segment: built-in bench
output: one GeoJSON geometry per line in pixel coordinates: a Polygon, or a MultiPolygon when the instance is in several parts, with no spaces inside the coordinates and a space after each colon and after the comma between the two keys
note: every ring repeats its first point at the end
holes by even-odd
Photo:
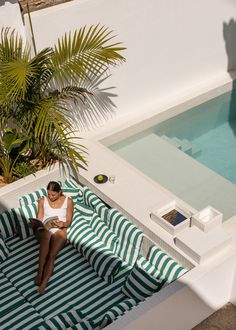
{"type": "Polygon", "coordinates": [[[11,209],[0,214],[0,245],[1,313],[0,328],[4,330],[13,328],[24,329],[101,329],[169,283],[176,280],[188,270],[183,267],[159,247],[151,244],[147,256],[142,251],[144,236],[143,232],[133,224],[117,210],[108,206],[87,187],[80,186],[72,179],[65,181],[62,185],[62,191],[73,199],[75,209],[72,224],[68,230],[68,243],[58,255],[56,260],[54,273],[44,295],[39,295],[34,280],[37,271],[39,246],[28,224],[28,219],[37,215],[37,200],[48,192],[43,188],[19,198],[20,207],[11,209]]]}

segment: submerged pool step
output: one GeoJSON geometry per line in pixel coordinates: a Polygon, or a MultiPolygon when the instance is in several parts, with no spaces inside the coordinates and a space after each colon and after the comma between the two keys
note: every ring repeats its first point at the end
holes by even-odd
{"type": "Polygon", "coordinates": [[[177,137],[173,138],[169,137],[165,135],[162,135],[161,138],[166,141],[168,142],[177,148],[181,150],[181,142],[177,137]]]}
{"type": "Polygon", "coordinates": [[[182,142],[182,146],[181,150],[187,154],[192,155],[192,149],[193,147],[191,143],[187,139],[183,139],[182,142]]]}
{"type": "Polygon", "coordinates": [[[184,139],[182,140],[176,137],[169,137],[166,135],[162,135],[161,138],[174,146],[185,153],[193,157],[196,157],[200,155],[201,154],[201,150],[195,145],[189,141],[190,140],[184,139]]]}

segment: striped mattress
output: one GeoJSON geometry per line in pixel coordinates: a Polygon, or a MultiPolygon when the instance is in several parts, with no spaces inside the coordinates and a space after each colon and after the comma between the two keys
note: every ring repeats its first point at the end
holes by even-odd
{"type": "MultiPolygon", "coordinates": [[[[112,284],[108,284],[99,277],[83,256],[77,252],[69,242],[65,247],[58,255],[55,264],[54,272],[44,295],[39,295],[34,280],[37,270],[39,246],[34,236],[21,240],[15,237],[7,239],[7,244],[12,250],[10,255],[1,266],[0,274],[1,282],[1,307],[0,330],[15,329],[70,329],[63,326],[60,328],[58,324],[54,326],[56,317],[66,315],[75,309],[79,317],[76,321],[85,321],[89,320],[89,326],[81,323],[81,329],[98,328],[104,314],[114,306],[128,299],[122,292],[121,288],[130,270],[127,266],[122,266],[121,270],[112,284]]],[[[76,329],[80,329],[77,325],[76,329]]]]}

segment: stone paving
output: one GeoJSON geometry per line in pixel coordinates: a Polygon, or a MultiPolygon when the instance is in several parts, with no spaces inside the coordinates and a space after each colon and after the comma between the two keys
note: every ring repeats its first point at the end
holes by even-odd
{"type": "Polygon", "coordinates": [[[193,330],[236,330],[236,306],[230,303],[224,305],[221,309],[217,311],[210,316],[192,329],[193,330]]]}
{"type": "Polygon", "coordinates": [[[72,0],[19,0],[20,5],[22,9],[22,12],[25,13],[27,12],[27,8],[26,5],[28,1],[29,7],[30,12],[42,9],[48,7],[54,6],[58,4],[64,3],[72,0]]]}

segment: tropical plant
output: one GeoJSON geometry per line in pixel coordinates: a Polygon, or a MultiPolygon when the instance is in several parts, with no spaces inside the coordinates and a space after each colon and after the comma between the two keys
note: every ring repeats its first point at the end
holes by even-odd
{"type": "Polygon", "coordinates": [[[6,131],[2,134],[1,138],[0,151],[0,166],[2,173],[6,183],[10,183],[10,182],[14,181],[14,172],[16,165],[19,160],[20,156],[26,151],[27,147],[27,139],[19,133],[16,129],[12,130],[10,129],[6,129],[6,131]]]}
{"type": "Polygon", "coordinates": [[[0,113],[1,117],[0,126],[2,133],[7,127],[16,129],[24,139],[28,139],[27,150],[27,162],[36,159],[44,166],[53,165],[57,160],[63,166],[77,172],[80,165],[86,165],[86,149],[79,143],[76,130],[82,121],[82,126],[89,123],[95,123],[101,118],[106,118],[113,110],[113,104],[110,98],[111,94],[100,88],[101,83],[108,77],[108,71],[110,67],[124,61],[124,57],[120,53],[124,48],[118,43],[111,43],[114,37],[111,31],[104,27],[97,25],[88,28],[84,27],[73,33],[67,33],[59,40],[57,45],[39,51],[35,56],[31,56],[31,46],[23,43],[23,39],[16,33],[8,28],[2,29],[0,37],[0,113]]]}
{"type": "Polygon", "coordinates": [[[33,174],[37,171],[37,169],[34,165],[30,163],[25,161],[23,161],[16,163],[16,164],[13,171],[13,175],[18,178],[22,178],[28,175],[33,174]]]}

